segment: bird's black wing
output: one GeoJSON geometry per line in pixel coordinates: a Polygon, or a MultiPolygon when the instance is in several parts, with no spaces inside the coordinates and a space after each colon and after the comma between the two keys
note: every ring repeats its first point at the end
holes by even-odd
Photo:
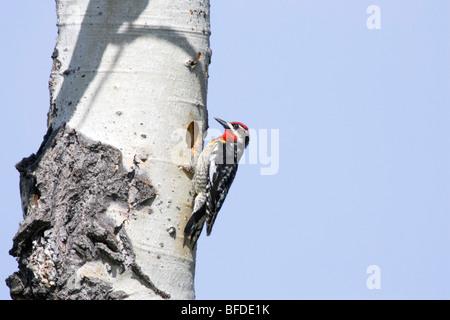
{"type": "Polygon", "coordinates": [[[224,201],[237,172],[238,164],[216,164],[217,168],[214,172],[213,176],[209,180],[207,187],[206,194],[207,194],[206,201],[206,213],[207,235],[210,235],[214,223],[218,213],[221,208],[224,201]]]}

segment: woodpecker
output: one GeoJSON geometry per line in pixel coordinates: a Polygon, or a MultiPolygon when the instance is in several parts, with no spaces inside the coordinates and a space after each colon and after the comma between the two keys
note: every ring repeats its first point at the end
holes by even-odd
{"type": "Polygon", "coordinates": [[[196,194],[192,214],[184,230],[184,245],[189,242],[191,248],[194,248],[203,228],[204,223],[206,222],[207,236],[209,236],[218,213],[221,208],[238,169],[238,163],[249,143],[249,134],[248,127],[242,123],[238,122],[228,122],[215,118],[225,129],[224,134],[208,143],[200,155],[197,162],[193,179],[196,194]]]}

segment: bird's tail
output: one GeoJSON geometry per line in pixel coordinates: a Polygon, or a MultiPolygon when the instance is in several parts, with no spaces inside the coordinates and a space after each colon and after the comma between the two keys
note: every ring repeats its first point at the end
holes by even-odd
{"type": "Polygon", "coordinates": [[[183,247],[188,243],[192,250],[194,248],[200,235],[201,234],[206,217],[206,208],[203,204],[203,206],[193,213],[188,221],[184,230],[184,238],[183,247]]]}

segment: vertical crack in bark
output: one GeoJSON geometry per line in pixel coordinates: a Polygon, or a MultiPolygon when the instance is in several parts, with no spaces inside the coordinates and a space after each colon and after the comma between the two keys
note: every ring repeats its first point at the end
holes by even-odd
{"type": "Polygon", "coordinates": [[[24,218],[14,239],[10,255],[17,257],[19,271],[8,277],[6,281],[13,299],[122,299],[128,297],[125,292],[113,290],[112,285],[93,276],[83,276],[76,282],[77,271],[88,262],[99,261],[106,265],[116,265],[121,273],[130,268],[147,287],[163,298],[167,298],[171,296],[156,288],[150,280],[135,263],[135,258],[130,242],[123,226],[128,217],[137,207],[151,203],[155,196],[155,191],[148,179],[135,171],[129,172],[123,169],[120,150],[91,140],[63,126],[47,134],[38,153],[22,160],[16,167],[20,173],[20,184],[24,218]],[[125,217],[118,222],[106,213],[111,203],[119,203],[125,217]]]}

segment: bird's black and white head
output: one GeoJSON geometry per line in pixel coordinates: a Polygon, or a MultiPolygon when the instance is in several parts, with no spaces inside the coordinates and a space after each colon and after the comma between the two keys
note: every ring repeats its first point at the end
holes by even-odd
{"type": "Polygon", "coordinates": [[[225,133],[223,134],[222,138],[227,141],[237,141],[239,145],[240,144],[244,146],[244,148],[248,146],[249,142],[249,132],[248,127],[244,124],[240,122],[227,122],[218,118],[214,119],[219,122],[225,129],[225,133]]]}

